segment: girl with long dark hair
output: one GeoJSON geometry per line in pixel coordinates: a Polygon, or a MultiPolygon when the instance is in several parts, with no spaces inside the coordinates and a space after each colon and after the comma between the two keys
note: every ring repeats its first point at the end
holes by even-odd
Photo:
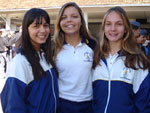
{"type": "Polygon", "coordinates": [[[51,45],[50,28],[50,19],[48,13],[44,10],[37,8],[33,8],[26,12],[26,13],[23,20],[22,29],[22,35],[21,40],[22,38],[21,46],[19,52],[12,60],[9,64],[7,72],[7,79],[1,94],[1,98],[2,108],[4,113],[56,113],[57,104],[58,98],[58,93],[57,78],[56,69],[54,63],[52,59],[51,45]]]}

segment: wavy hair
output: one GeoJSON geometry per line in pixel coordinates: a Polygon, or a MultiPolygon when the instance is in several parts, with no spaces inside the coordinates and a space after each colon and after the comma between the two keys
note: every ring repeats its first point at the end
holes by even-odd
{"type": "Polygon", "coordinates": [[[93,38],[89,32],[86,27],[86,25],[83,15],[82,11],[78,5],[74,2],[69,2],[65,4],[64,4],[59,11],[57,18],[56,24],[55,27],[54,42],[54,46],[55,44],[54,49],[54,59],[55,59],[57,55],[61,50],[64,44],[65,38],[65,34],[61,28],[60,24],[63,13],[66,8],[71,6],[77,9],[77,10],[79,14],[81,19],[81,24],[82,22],[80,29],[80,35],[84,38],[89,39],[93,39],[93,38]]]}
{"type": "Polygon", "coordinates": [[[136,64],[138,64],[138,67],[142,69],[146,69],[150,67],[149,66],[150,63],[142,51],[137,45],[137,44],[136,40],[132,31],[132,28],[127,15],[123,8],[116,6],[117,7],[110,8],[106,13],[104,16],[102,23],[102,25],[100,31],[99,40],[99,44],[96,48],[94,56],[93,68],[94,68],[98,65],[101,58],[106,58],[108,55],[110,51],[110,48],[108,40],[105,35],[104,29],[105,25],[105,22],[107,17],[111,12],[115,12],[119,14],[123,21],[125,28],[126,32],[125,32],[123,37],[121,41],[121,43],[122,47],[120,51],[122,56],[126,56],[125,62],[125,66],[133,69],[137,69],[136,64]],[[141,64],[142,62],[142,66],[141,64]]]}

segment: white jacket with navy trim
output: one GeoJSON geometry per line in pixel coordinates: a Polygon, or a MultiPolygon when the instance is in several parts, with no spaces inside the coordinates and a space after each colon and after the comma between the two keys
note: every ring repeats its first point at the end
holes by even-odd
{"type": "Polygon", "coordinates": [[[96,113],[150,113],[150,74],[148,70],[144,70],[140,69],[136,70],[129,68],[127,68],[124,64],[125,56],[119,56],[119,53],[113,62],[107,62],[111,60],[106,59],[102,59],[100,62],[101,65],[98,65],[93,72],[93,112],[96,113]],[[108,69],[108,63],[110,63],[109,67],[108,69]],[[110,70],[110,66],[111,64],[111,68],[110,70]]]}
{"type": "Polygon", "coordinates": [[[10,61],[7,72],[7,79],[1,94],[1,100],[2,108],[4,113],[56,113],[56,110],[58,102],[58,91],[57,76],[54,69],[53,69],[51,65],[48,65],[44,56],[44,54],[43,52],[40,58],[40,63],[43,69],[47,74],[47,76],[43,76],[40,80],[34,80],[34,79],[31,66],[29,62],[27,60],[25,56],[19,53],[10,61]]]}

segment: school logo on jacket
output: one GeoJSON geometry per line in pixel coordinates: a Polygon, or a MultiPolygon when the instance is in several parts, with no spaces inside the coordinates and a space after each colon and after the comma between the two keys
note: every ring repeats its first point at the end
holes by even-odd
{"type": "Polygon", "coordinates": [[[93,57],[92,53],[86,52],[84,54],[84,62],[92,62],[93,61],[93,57]]]}
{"type": "Polygon", "coordinates": [[[126,67],[123,68],[123,73],[122,73],[120,78],[127,80],[131,80],[130,73],[131,73],[131,69],[130,69],[126,67]]]}

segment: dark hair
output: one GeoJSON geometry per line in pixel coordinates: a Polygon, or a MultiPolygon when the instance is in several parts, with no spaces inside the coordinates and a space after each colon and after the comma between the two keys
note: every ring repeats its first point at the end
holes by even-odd
{"type": "MultiPolygon", "coordinates": [[[[37,24],[41,24],[42,22],[42,18],[44,18],[46,22],[46,23],[50,25],[50,18],[48,14],[45,10],[37,8],[33,8],[26,12],[26,15],[25,13],[23,21],[22,26],[22,34],[21,49],[22,53],[27,59],[31,65],[35,81],[36,80],[37,80],[41,78],[43,74],[46,75],[43,73],[45,73],[42,67],[39,62],[40,60],[39,56],[37,52],[33,46],[30,41],[30,38],[28,30],[29,25],[33,23],[35,20],[37,24]]],[[[53,60],[52,62],[51,44],[51,40],[50,33],[45,43],[41,45],[41,49],[44,51],[46,60],[49,65],[51,63],[54,68],[55,69],[56,69],[53,60]]]]}

